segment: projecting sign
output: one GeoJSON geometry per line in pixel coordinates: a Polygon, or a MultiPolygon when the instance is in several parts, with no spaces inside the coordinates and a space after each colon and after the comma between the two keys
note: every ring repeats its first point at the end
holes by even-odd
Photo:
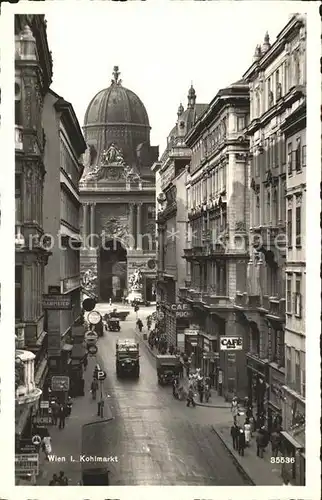
{"type": "Polygon", "coordinates": [[[87,346],[87,350],[89,354],[94,355],[97,353],[98,349],[96,345],[92,344],[88,345],[87,346]]]}
{"type": "Polygon", "coordinates": [[[90,330],[86,332],[84,336],[85,342],[89,344],[96,344],[98,340],[98,336],[96,332],[90,330]]]}
{"type": "Polygon", "coordinates": [[[57,295],[51,294],[44,294],[43,297],[43,308],[48,310],[67,310],[72,308],[71,296],[70,295],[56,294],[57,295]]]}
{"type": "Polygon", "coordinates": [[[220,337],[220,349],[223,350],[242,350],[243,348],[243,341],[242,337],[236,337],[230,336],[232,337],[220,337]]]}
{"type": "Polygon", "coordinates": [[[171,304],[171,310],[175,312],[176,314],[176,318],[188,318],[192,316],[192,313],[190,305],[182,303],[177,303],[179,304],[171,304]]]}
{"type": "Polygon", "coordinates": [[[52,391],[68,391],[69,389],[70,380],[68,376],[53,376],[51,379],[51,387],[52,391]]]}
{"type": "Polygon", "coordinates": [[[90,323],[94,325],[99,324],[102,318],[101,314],[97,311],[93,310],[94,311],[89,312],[87,318],[89,322],[90,323]]]}

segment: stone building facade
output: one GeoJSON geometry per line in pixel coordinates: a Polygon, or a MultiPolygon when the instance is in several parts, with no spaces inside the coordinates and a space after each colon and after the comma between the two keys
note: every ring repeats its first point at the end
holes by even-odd
{"type": "Polygon", "coordinates": [[[51,255],[45,271],[45,293],[50,293],[52,287],[57,287],[60,293],[71,297],[72,309],[55,312],[55,325],[51,318],[47,319],[49,365],[54,369],[59,361],[62,347],[71,331],[72,327],[79,317],[81,312],[80,248],[81,244],[80,231],[80,198],[78,184],[83,172],[82,156],[87,147],[72,105],[50,89],[45,98],[42,118],[46,139],[44,162],[46,173],[44,188],[43,226],[45,232],[51,239],[51,255]]]}
{"type": "Polygon", "coordinates": [[[245,390],[245,347],[246,337],[242,335],[242,349],[237,352],[229,352],[220,348],[223,337],[235,337],[242,334],[238,330],[234,302],[236,291],[246,287],[246,272],[248,205],[248,192],[247,163],[248,141],[244,135],[249,113],[249,93],[248,84],[241,80],[219,91],[204,113],[184,139],[192,151],[189,180],[187,184],[188,226],[188,239],[184,254],[188,267],[187,275],[191,277],[191,282],[180,290],[182,299],[191,305],[194,312],[186,344],[187,354],[193,354],[194,364],[213,377],[215,386],[219,386],[228,399],[235,392],[242,396],[245,390]]]}
{"type": "MultiPolygon", "coordinates": [[[[47,41],[46,24],[43,15],[15,15],[15,201],[16,205],[15,270],[15,311],[17,347],[23,351],[30,351],[34,356],[23,356],[23,359],[31,359],[34,366],[33,384],[41,388],[46,375],[47,365],[46,355],[47,335],[44,326],[44,314],[42,306],[42,295],[44,291],[44,273],[50,254],[42,243],[43,227],[43,200],[45,171],[44,160],[45,135],[42,125],[42,112],[45,96],[52,81],[52,60],[47,41]]],[[[25,405],[20,397],[16,412],[16,436],[22,436],[33,407],[28,400],[25,405]]]]}
{"type": "Polygon", "coordinates": [[[190,305],[183,303],[180,298],[179,289],[186,284],[186,265],[182,258],[185,244],[187,225],[187,205],[186,194],[187,170],[191,157],[191,150],[185,143],[185,137],[194,124],[206,109],[206,105],[196,103],[196,94],[192,85],[188,93],[188,101],[186,111],[180,103],[177,114],[177,120],[167,139],[167,146],[158,164],[158,174],[160,178],[160,191],[158,195],[158,211],[157,216],[158,238],[158,249],[157,260],[158,264],[157,279],[157,293],[161,308],[158,312],[163,317],[165,334],[168,345],[176,346],[181,352],[185,352],[185,338],[184,331],[190,327],[191,311],[190,305]]]}
{"type": "Polygon", "coordinates": [[[85,171],[80,183],[82,207],[82,227],[84,243],[81,252],[82,275],[86,281],[89,274],[97,280],[93,290],[98,296],[100,301],[120,301],[124,295],[141,297],[147,300],[155,300],[155,184],[151,168],[158,156],[158,148],[150,146],[150,127],[147,113],[143,104],[136,94],[123,86],[119,76],[118,67],[114,67],[113,77],[110,87],[99,92],[90,103],[85,115],[84,134],[88,147],[85,163],[85,171]],[[133,281],[138,274],[140,281],[133,286],[133,281]]]}
{"type": "MultiPolygon", "coordinates": [[[[300,200],[303,189],[299,184],[298,190],[291,185],[290,164],[301,165],[299,158],[306,155],[302,148],[306,139],[299,134],[293,140],[286,138],[285,130],[290,130],[290,122],[294,124],[297,115],[305,100],[306,90],[306,48],[305,18],[294,15],[271,46],[267,33],[263,45],[256,48],[253,64],[244,75],[250,86],[250,123],[247,130],[250,141],[250,234],[252,242],[248,267],[248,286],[247,295],[237,297],[241,312],[250,327],[249,350],[247,355],[248,393],[258,411],[265,413],[269,424],[277,416],[282,417],[284,401],[286,325],[285,309],[287,293],[285,279],[286,266],[292,267],[292,261],[295,257],[290,251],[293,247],[298,259],[302,256],[296,248],[296,235],[302,231],[301,222],[304,218],[300,200]],[[291,263],[287,265],[287,253],[291,263]]],[[[300,270],[300,286],[297,298],[291,301],[300,309],[300,296],[304,289],[304,268],[301,266],[289,274],[300,270]]],[[[298,285],[294,274],[291,286],[292,292],[298,285]]],[[[286,355],[291,351],[291,347],[286,347],[286,355]]],[[[298,351],[305,352],[302,344],[298,351]]],[[[295,166],[299,171],[303,167],[295,166]]],[[[302,329],[299,322],[297,329],[302,329]]],[[[295,361],[293,357],[293,374],[295,361]]]]}
{"type": "Polygon", "coordinates": [[[285,465],[285,473],[294,484],[305,485],[305,416],[306,380],[306,327],[305,316],[306,306],[305,302],[306,292],[306,244],[305,240],[306,232],[306,99],[300,98],[300,104],[287,117],[282,126],[284,134],[287,160],[286,175],[286,209],[287,231],[286,272],[286,311],[285,334],[285,375],[284,396],[282,406],[283,422],[285,442],[288,455],[297,457],[294,467],[285,465]]]}

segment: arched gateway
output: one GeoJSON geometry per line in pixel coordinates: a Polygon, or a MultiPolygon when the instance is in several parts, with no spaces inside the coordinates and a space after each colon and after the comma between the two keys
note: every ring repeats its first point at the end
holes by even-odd
{"type": "Polygon", "coordinates": [[[150,300],[154,299],[155,265],[155,183],[151,167],[158,157],[158,148],[150,146],[150,129],[148,117],[144,105],[133,92],[123,87],[119,78],[118,68],[115,66],[111,86],[97,94],[90,103],[85,115],[84,133],[88,148],[85,159],[85,169],[80,184],[80,191],[83,219],[83,247],[81,251],[81,269],[83,274],[97,277],[93,291],[98,295],[100,301],[107,302],[111,297],[113,301],[121,300],[123,294],[131,293],[134,274],[140,271],[142,279],[141,293],[143,299],[150,300]]]}

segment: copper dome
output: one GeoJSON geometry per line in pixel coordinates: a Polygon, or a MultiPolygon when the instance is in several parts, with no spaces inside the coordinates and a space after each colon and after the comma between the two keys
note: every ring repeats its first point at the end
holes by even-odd
{"type": "Polygon", "coordinates": [[[122,86],[121,82],[118,78],[119,74],[115,66],[114,71],[114,79],[109,87],[98,92],[90,102],[86,111],[84,121],[84,127],[93,126],[119,124],[130,124],[150,127],[147,112],[144,105],[138,96],[130,90],[122,86]]]}
{"type": "Polygon", "coordinates": [[[118,66],[114,66],[113,78],[110,87],[104,89],[97,93],[90,103],[85,114],[83,131],[87,144],[95,149],[95,154],[98,161],[105,150],[113,143],[122,151],[125,161],[129,164],[133,164],[137,162],[137,149],[140,144],[145,144],[150,145],[150,127],[147,112],[143,103],[135,93],[128,89],[122,86],[122,82],[119,78],[118,66]]]}

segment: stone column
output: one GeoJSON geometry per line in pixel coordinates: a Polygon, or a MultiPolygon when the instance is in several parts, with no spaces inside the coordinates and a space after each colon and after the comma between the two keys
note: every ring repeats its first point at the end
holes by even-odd
{"type": "Polygon", "coordinates": [[[91,234],[90,241],[90,247],[93,248],[95,243],[95,237],[94,239],[95,229],[95,207],[96,203],[92,203],[90,209],[91,207],[90,218],[90,236],[91,234]]]}
{"type": "Polygon", "coordinates": [[[88,222],[88,205],[89,204],[85,203],[83,205],[83,231],[82,229],[83,236],[84,242],[87,236],[88,222]]]}
{"type": "Polygon", "coordinates": [[[129,234],[130,232],[129,239],[129,247],[132,251],[135,244],[134,229],[134,203],[130,203],[129,206],[129,234]]]}
{"type": "Polygon", "coordinates": [[[137,228],[136,235],[137,233],[136,240],[136,249],[138,250],[142,250],[142,229],[141,225],[142,213],[142,203],[138,203],[137,206],[137,228]]]}

